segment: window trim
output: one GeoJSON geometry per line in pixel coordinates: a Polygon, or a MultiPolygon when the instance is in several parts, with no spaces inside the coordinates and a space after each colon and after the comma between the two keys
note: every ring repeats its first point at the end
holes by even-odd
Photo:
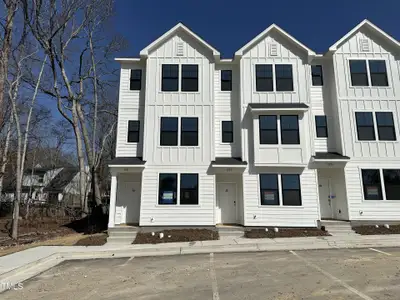
{"type": "Polygon", "coordinates": [[[127,135],[126,139],[127,143],[132,144],[136,144],[140,142],[140,120],[128,120],[127,129],[127,135]],[[134,142],[129,141],[129,135],[130,131],[129,128],[129,124],[131,121],[136,122],[138,122],[138,137],[137,141],[132,141],[134,142]]]}
{"type": "Polygon", "coordinates": [[[224,144],[230,144],[234,143],[234,122],[231,120],[222,120],[221,123],[221,143],[224,144]],[[229,141],[228,142],[224,141],[224,132],[231,133],[232,135],[232,139],[229,141]],[[224,126],[223,125],[225,122],[230,123],[231,123],[231,125],[232,131],[228,131],[224,130],[224,126]]]}
{"type": "MultiPolygon", "coordinates": [[[[161,76],[159,76],[160,78],[160,91],[163,93],[176,93],[180,91],[180,83],[181,71],[180,64],[174,63],[162,63],[161,62],[160,67],[161,73],[160,71],[161,76]],[[164,91],[163,88],[163,78],[164,80],[163,71],[163,67],[169,65],[167,66],[175,65],[173,66],[177,65],[178,66],[177,83],[177,90],[171,91],[164,91]]],[[[169,77],[167,78],[172,78],[170,77],[169,77]]]]}
{"type": "MultiPolygon", "coordinates": [[[[160,116],[159,121],[159,136],[158,141],[159,139],[159,144],[157,144],[161,147],[179,147],[180,143],[180,133],[179,135],[180,129],[180,119],[179,117],[171,116],[160,116]],[[162,130],[162,119],[164,118],[176,118],[177,120],[177,140],[176,145],[162,145],[161,141],[162,139],[162,132],[166,132],[162,130]]],[[[168,132],[174,132],[172,131],[165,131],[168,132]]]]}
{"type": "Polygon", "coordinates": [[[193,148],[200,148],[201,146],[201,118],[197,115],[187,115],[183,116],[173,115],[162,115],[158,117],[158,128],[159,132],[158,133],[159,137],[158,138],[157,147],[162,148],[170,147],[193,148]],[[181,118],[197,118],[198,134],[198,145],[196,146],[189,146],[181,145],[181,118]],[[177,118],[178,120],[178,140],[177,145],[170,146],[166,145],[161,145],[161,118],[177,118]]]}
{"type": "Polygon", "coordinates": [[[397,141],[397,136],[396,129],[393,112],[383,111],[377,111],[373,113],[375,118],[374,120],[376,123],[377,138],[379,141],[388,142],[393,142],[397,141]],[[377,114],[379,113],[390,113],[391,115],[392,122],[392,126],[379,126],[378,121],[377,114]],[[381,127],[385,128],[389,128],[389,127],[393,129],[394,139],[390,140],[386,139],[381,139],[379,129],[381,127]]]}
{"type": "Polygon", "coordinates": [[[180,142],[179,146],[188,147],[195,147],[199,146],[199,118],[197,117],[191,117],[183,116],[178,118],[181,119],[177,121],[179,122],[178,128],[180,132],[179,137],[180,138],[180,142]],[[183,132],[189,132],[191,133],[196,132],[197,136],[196,143],[196,145],[182,145],[183,132]],[[183,127],[182,125],[183,119],[195,119],[196,121],[196,131],[187,130],[183,131],[183,127]]]}
{"type": "Polygon", "coordinates": [[[160,62],[159,64],[159,68],[161,76],[158,76],[159,87],[158,88],[158,93],[162,93],[169,94],[173,93],[190,94],[199,94],[201,93],[202,81],[202,69],[200,65],[200,63],[192,62],[194,63],[186,63],[176,62],[176,60],[174,60],[170,63],[164,63],[160,62]],[[182,91],[182,65],[197,65],[198,67],[198,90],[196,91],[182,91]],[[163,65],[178,65],[178,90],[176,91],[163,91],[162,88],[162,78],[163,80],[162,73],[162,69],[163,65]]]}
{"type": "Polygon", "coordinates": [[[388,143],[395,143],[399,141],[399,137],[398,126],[395,125],[397,124],[396,115],[392,112],[394,111],[382,110],[365,110],[353,109],[354,123],[353,123],[355,127],[356,131],[355,132],[355,138],[354,142],[361,143],[375,142],[388,143]],[[366,113],[372,113],[373,125],[374,129],[375,139],[373,140],[359,140],[358,137],[358,129],[356,117],[356,113],[359,113],[357,112],[366,113]],[[394,128],[395,140],[381,140],[379,139],[379,135],[376,116],[376,113],[384,113],[382,112],[390,113],[392,114],[393,124],[394,128]]]}
{"type": "Polygon", "coordinates": [[[290,62],[286,63],[253,63],[253,72],[251,77],[253,82],[252,85],[253,89],[253,93],[259,93],[263,94],[268,93],[279,93],[296,94],[297,86],[296,82],[297,78],[296,76],[296,72],[294,72],[294,64],[290,62]],[[292,67],[292,76],[293,90],[291,91],[277,91],[276,88],[276,76],[275,65],[291,65],[292,67]],[[258,91],[256,82],[257,78],[256,73],[257,69],[256,66],[259,65],[272,65],[272,76],[273,90],[271,91],[258,91]]]}
{"type": "Polygon", "coordinates": [[[141,91],[142,87],[142,79],[143,73],[142,69],[130,69],[129,80],[129,91],[141,91]],[[132,72],[135,71],[140,71],[140,79],[136,80],[137,79],[132,79],[132,72]],[[139,84],[139,89],[132,89],[131,87],[132,81],[136,81],[137,82],[138,80],[139,84]]]}
{"type": "Polygon", "coordinates": [[[220,91],[223,92],[232,92],[233,88],[233,73],[232,69],[221,69],[220,72],[220,91]],[[222,73],[225,71],[231,72],[230,73],[231,78],[230,81],[225,80],[221,79],[223,78],[222,73]],[[222,84],[223,80],[225,82],[230,82],[230,89],[228,90],[222,89],[222,84]]]}
{"type": "Polygon", "coordinates": [[[278,209],[287,207],[293,209],[304,209],[303,193],[302,188],[301,173],[274,173],[262,172],[264,173],[259,173],[257,177],[258,183],[258,208],[269,209],[278,209]],[[260,175],[264,175],[262,174],[277,175],[278,187],[279,204],[277,205],[266,205],[262,204],[261,191],[261,179],[260,175]],[[283,192],[282,175],[298,175],[300,192],[301,205],[283,205],[283,192]]]}
{"type": "Polygon", "coordinates": [[[284,115],[279,115],[279,119],[280,135],[280,145],[300,145],[301,143],[300,134],[300,130],[299,115],[291,115],[283,114],[284,115]],[[283,129],[281,125],[281,118],[284,117],[288,117],[288,116],[292,117],[295,116],[297,119],[297,130],[289,129],[283,129]],[[297,133],[298,143],[283,143],[282,140],[283,133],[284,131],[288,131],[291,132],[296,131],[297,133]]]}
{"type": "Polygon", "coordinates": [[[199,64],[188,64],[184,63],[186,64],[180,64],[180,67],[178,67],[178,71],[180,69],[178,76],[178,78],[180,74],[180,87],[178,83],[178,89],[180,92],[189,93],[194,93],[199,92],[199,64]],[[191,67],[195,66],[197,69],[196,68],[197,75],[196,80],[197,78],[197,89],[192,91],[190,90],[183,90],[183,84],[185,79],[194,79],[191,77],[184,77],[183,74],[183,70],[184,66],[191,67]]]}
{"type": "Polygon", "coordinates": [[[389,75],[389,64],[387,59],[383,58],[362,58],[358,57],[352,58],[354,57],[348,57],[347,59],[346,57],[347,63],[347,73],[348,87],[354,89],[367,88],[386,89],[390,89],[392,88],[391,79],[390,81],[391,75],[390,73],[389,75]],[[388,80],[388,85],[386,86],[372,86],[372,83],[370,73],[369,61],[373,61],[371,60],[378,60],[385,61],[387,78],[388,80]],[[352,60],[362,60],[366,61],[367,77],[368,81],[368,85],[366,86],[353,86],[352,83],[351,79],[350,62],[352,60]]]}
{"type": "Polygon", "coordinates": [[[400,196],[398,200],[387,200],[386,194],[386,190],[385,186],[383,170],[400,170],[400,168],[386,167],[377,168],[371,167],[358,167],[358,171],[361,184],[362,202],[371,203],[383,203],[381,202],[388,203],[396,203],[400,204],[400,196]],[[382,195],[382,199],[378,200],[365,200],[364,184],[362,176],[362,170],[378,170],[379,172],[380,180],[382,195]]]}
{"type": "Polygon", "coordinates": [[[314,115],[315,128],[316,138],[319,139],[327,139],[329,137],[327,117],[326,115],[314,115]],[[317,123],[317,117],[324,117],[325,121],[325,126],[318,126],[317,123]],[[318,128],[325,128],[326,130],[326,136],[318,136],[318,128]]]}
{"type": "Polygon", "coordinates": [[[156,200],[154,201],[156,202],[155,207],[172,207],[175,209],[188,209],[188,207],[195,208],[201,207],[201,197],[200,188],[201,174],[200,173],[178,172],[170,171],[172,172],[158,172],[157,175],[157,192],[158,196],[156,200]],[[181,204],[180,201],[181,178],[181,174],[194,174],[198,175],[198,203],[196,204],[181,204]],[[176,174],[177,178],[177,203],[175,204],[159,204],[160,184],[160,174],[176,174]]]}
{"type": "Polygon", "coordinates": [[[258,140],[260,146],[263,145],[263,146],[280,145],[280,120],[279,115],[275,115],[269,114],[271,115],[259,115],[258,118],[258,125],[259,129],[258,131],[259,135],[258,140]],[[271,129],[262,129],[260,125],[261,125],[260,118],[263,117],[268,117],[268,116],[272,117],[271,116],[276,118],[276,128],[275,130],[271,129]],[[262,143],[261,140],[261,132],[263,131],[275,131],[276,133],[276,137],[277,143],[262,143]]]}
{"type": "Polygon", "coordinates": [[[318,64],[316,65],[311,65],[311,82],[313,87],[320,87],[324,86],[324,81],[323,68],[322,64],[318,64]],[[313,73],[312,68],[315,67],[319,67],[321,70],[321,76],[314,76],[313,73]],[[314,77],[322,78],[321,79],[321,85],[315,85],[314,82],[314,77]]]}

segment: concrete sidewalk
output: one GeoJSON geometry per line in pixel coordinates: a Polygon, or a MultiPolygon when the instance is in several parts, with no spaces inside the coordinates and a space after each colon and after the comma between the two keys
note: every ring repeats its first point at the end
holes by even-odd
{"type": "Polygon", "coordinates": [[[83,247],[85,246],[44,246],[32,248],[5,256],[0,257],[0,283],[5,282],[17,283],[28,279],[56,265],[65,260],[91,259],[102,258],[177,255],[202,253],[241,252],[271,251],[288,250],[298,250],[352,248],[387,247],[400,247],[400,235],[373,235],[375,236],[339,237],[330,236],[326,237],[311,237],[264,239],[247,239],[243,238],[193,242],[117,246],[113,245],[95,246],[83,247]]]}

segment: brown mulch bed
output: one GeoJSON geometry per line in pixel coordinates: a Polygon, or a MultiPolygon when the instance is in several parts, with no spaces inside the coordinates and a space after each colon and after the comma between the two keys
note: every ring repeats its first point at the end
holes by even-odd
{"type": "Polygon", "coordinates": [[[329,236],[328,232],[315,228],[279,228],[279,232],[274,232],[274,228],[268,228],[268,232],[264,229],[254,229],[246,230],[244,236],[247,238],[270,238],[293,237],[301,237],[322,236],[329,236]]]}
{"type": "Polygon", "coordinates": [[[374,226],[367,225],[369,226],[354,226],[353,229],[356,233],[363,235],[373,235],[392,234],[400,234],[400,225],[390,225],[388,229],[381,225],[377,228],[374,226]]]}
{"type": "Polygon", "coordinates": [[[206,229],[173,229],[171,230],[166,230],[154,232],[154,237],[151,232],[139,232],[134,240],[133,244],[155,244],[159,243],[180,242],[204,241],[207,240],[219,240],[219,235],[217,231],[206,229]],[[161,240],[159,236],[160,233],[164,233],[164,236],[161,240]]]}
{"type": "Polygon", "coordinates": [[[98,235],[88,236],[84,238],[81,239],[75,243],[75,246],[99,246],[104,245],[107,241],[107,234],[100,234],[98,235]]]}

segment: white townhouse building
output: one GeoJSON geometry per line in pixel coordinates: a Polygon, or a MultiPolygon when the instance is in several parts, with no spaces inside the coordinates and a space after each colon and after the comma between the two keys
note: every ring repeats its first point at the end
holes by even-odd
{"type": "Polygon", "coordinates": [[[366,19],[330,47],[326,54],[317,54],[276,25],[272,25],[237,51],[232,59],[221,59],[219,51],[182,24],[178,24],[141,51],[139,58],[117,58],[121,68],[116,158],[109,164],[112,177],[111,182],[109,228],[124,224],[134,224],[142,226],[213,226],[217,224],[239,224],[246,226],[317,227],[323,219],[348,220],[354,222],[377,222],[400,221],[400,43],[366,19]]]}

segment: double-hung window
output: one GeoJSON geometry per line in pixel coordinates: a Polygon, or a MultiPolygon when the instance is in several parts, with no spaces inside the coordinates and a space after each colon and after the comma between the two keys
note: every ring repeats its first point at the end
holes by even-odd
{"type": "Polygon", "coordinates": [[[317,137],[320,138],[324,138],[328,137],[327,120],[325,115],[321,115],[319,116],[315,116],[316,132],[317,137]]]}
{"type": "Polygon", "coordinates": [[[182,65],[182,76],[181,87],[181,91],[193,92],[197,92],[198,90],[198,65],[182,65]]]}
{"type": "Polygon", "coordinates": [[[300,174],[259,174],[260,182],[260,193],[261,205],[272,205],[295,206],[301,206],[302,202],[300,182],[300,174]]]}
{"type": "Polygon", "coordinates": [[[272,66],[273,65],[270,64],[266,65],[256,65],[256,91],[273,91],[273,75],[272,66]]]}
{"type": "Polygon", "coordinates": [[[260,144],[278,144],[278,139],[277,120],[277,116],[275,115],[266,115],[264,116],[260,116],[259,119],[259,128],[260,140],[260,144]]]}
{"type": "Polygon", "coordinates": [[[176,117],[161,117],[160,139],[160,145],[163,146],[177,146],[178,144],[178,118],[176,117]]]}
{"type": "Polygon", "coordinates": [[[396,133],[393,116],[392,112],[355,112],[356,120],[358,141],[375,141],[377,136],[379,141],[396,141],[396,133]]]}
{"type": "Polygon", "coordinates": [[[323,75],[322,66],[320,65],[313,65],[312,67],[311,65],[312,77],[312,85],[315,86],[323,86],[323,75]]]}
{"type": "Polygon", "coordinates": [[[133,69],[135,70],[131,70],[130,81],[130,90],[141,90],[141,86],[142,70],[140,69],[133,69]]]}
{"type": "Polygon", "coordinates": [[[178,91],[179,89],[179,65],[175,64],[163,64],[162,67],[162,91],[178,91]]]}
{"type": "Polygon", "coordinates": [[[232,70],[221,70],[221,91],[232,91],[232,70]]]}
{"type": "Polygon", "coordinates": [[[222,142],[225,143],[233,143],[233,122],[231,121],[222,121],[222,142]]]}
{"type": "Polygon", "coordinates": [[[359,86],[388,86],[388,78],[387,73],[386,64],[385,60],[349,60],[351,80],[351,85],[356,87],[359,86]]]}
{"type": "Polygon", "coordinates": [[[384,183],[386,200],[400,200],[400,170],[390,169],[384,169],[383,171],[384,183]]]}
{"type": "Polygon", "coordinates": [[[298,116],[296,115],[282,115],[280,116],[281,136],[281,143],[284,144],[300,144],[298,116]]]}
{"type": "Polygon", "coordinates": [[[293,91],[293,74],[292,65],[288,64],[274,64],[276,65],[268,64],[256,64],[256,91],[264,92],[267,91],[293,91]]]}
{"type": "Polygon", "coordinates": [[[197,205],[199,202],[199,191],[198,174],[187,173],[183,174],[169,173],[160,173],[159,176],[159,190],[158,205],[197,205]],[[178,181],[178,177],[181,179],[178,181]]]}
{"type": "Polygon", "coordinates": [[[198,146],[198,118],[194,117],[182,117],[181,120],[181,146],[198,146]]]}
{"type": "Polygon", "coordinates": [[[276,85],[276,91],[293,91],[293,80],[292,65],[288,65],[286,64],[278,65],[279,64],[275,65],[276,85]]]}
{"type": "Polygon", "coordinates": [[[139,142],[140,125],[140,121],[136,120],[132,120],[128,121],[128,136],[127,141],[131,143],[135,143],[139,142]]]}

